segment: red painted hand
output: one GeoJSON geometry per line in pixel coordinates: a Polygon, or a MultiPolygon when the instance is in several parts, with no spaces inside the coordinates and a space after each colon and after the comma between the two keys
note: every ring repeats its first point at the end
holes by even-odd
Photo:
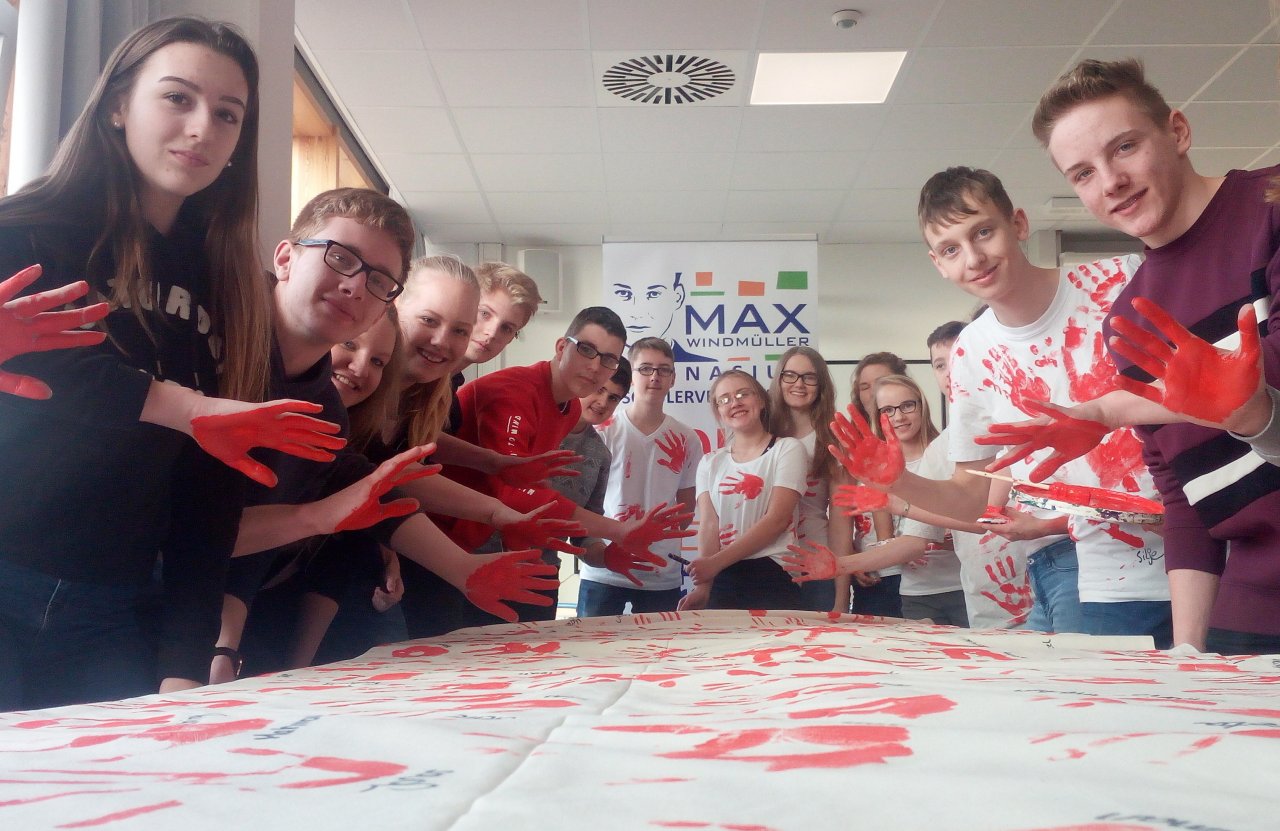
{"type": "Polygon", "coordinates": [[[985,525],[1006,525],[1009,521],[1009,517],[1006,515],[1004,506],[992,505],[988,504],[983,513],[975,522],[985,525]]]}
{"type": "Polygon", "coordinates": [[[371,474],[343,491],[354,490],[350,497],[361,499],[358,504],[346,512],[342,519],[336,523],[334,530],[339,532],[370,527],[386,519],[410,514],[418,509],[420,503],[415,499],[406,497],[384,504],[379,501],[390,489],[401,484],[438,473],[440,465],[423,466],[414,463],[434,451],[434,443],[424,446],[411,448],[384,462],[371,474]]]}
{"type": "Polygon", "coordinates": [[[889,505],[888,494],[882,491],[859,485],[840,485],[831,499],[831,503],[843,509],[845,514],[851,516],[868,513],[879,510],[887,510],[889,505]]]}
{"type": "Polygon", "coordinates": [[[688,454],[688,444],[685,436],[670,429],[660,438],[655,440],[655,445],[668,458],[656,460],[658,464],[678,474],[682,469],[688,454]]]}
{"type": "Polygon", "coordinates": [[[625,577],[638,587],[644,583],[631,572],[635,571],[652,572],[665,566],[665,560],[644,550],[631,550],[624,548],[616,543],[612,543],[604,549],[604,564],[606,568],[625,577]]]}
{"type": "Polygon", "coordinates": [[[584,549],[568,542],[565,537],[585,535],[587,529],[579,523],[569,520],[533,516],[504,526],[500,530],[504,545],[514,549],[541,548],[576,555],[584,554],[584,549]]]}
{"type": "Polygon", "coordinates": [[[518,614],[507,604],[513,602],[539,606],[550,606],[555,602],[550,596],[536,592],[558,589],[555,566],[542,562],[537,549],[476,556],[484,561],[466,580],[464,592],[468,600],[480,609],[510,622],[518,622],[518,614]]]}
{"type": "Polygon", "coordinates": [[[1053,452],[1030,471],[1030,481],[1042,481],[1067,462],[1084,455],[1098,445],[1111,429],[1102,423],[1072,416],[1070,409],[1039,401],[1025,400],[1023,405],[1042,416],[1033,420],[1010,424],[992,424],[987,435],[976,437],[975,443],[988,446],[1013,445],[1014,449],[987,467],[988,471],[998,471],[1044,448],[1052,448],[1053,452]]]}
{"type": "MultiPolygon", "coordinates": [[[[17,294],[37,280],[43,271],[40,265],[32,265],[0,283],[0,365],[18,355],[101,343],[107,335],[101,331],[75,331],[78,326],[103,319],[109,312],[109,304],[101,303],[71,310],[49,311],[86,295],[89,285],[82,281],[58,288],[14,299],[17,294]]],[[[0,370],[0,392],[33,399],[48,399],[51,394],[49,387],[39,379],[0,370]]]]}
{"type": "Polygon", "coordinates": [[[848,409],[848,417],[838,412],[830,425],[837,443],[828,447],[833,455],[854,478],[873,486],[889,487],[902,475],[905,465],[900,444],[886,414],[881,416],[882,433],[888,437],[887,441],[876,437],[863,417],[851,405],[848,409]]]}
{"type": "Polygon", "coordinates": [[[685,512],[683,506],[678,504],[669,507],[664,502],[651,510],[640,523],[628,528],[622,540],[617,542],[625,548],[635,551],[647,551],[653,543],[663,540],[684,538],[692,536],[697,532],[683,528],[692,518],[692,514],[685,512]]]}
{"type": "Polygon", "coordinates": [[[1222,350],[1194,335],[1153,302],[1145,298],[1134,298],[1134,310],[1152,324],[1168,343],[1132,321],[1117,317],[1112,322],[1117,334],[1109,342],[1115,352],[1155,378],[1149,385],[1124,376],[1117,376],[1116,383],[1122,389],[1161,405],[1172,412],[1187,416],[1200,423],[1221,428],[1240,408],[1258,395],[1264,398],[1261,350],[1256,313],[1252,305],[1241,307],[1237,321],[1240,343],[1233,352],[1222,350]]]}
{"type": "Polygon", "coordinates": [[[524,488],[544,485],[548,479],[556,477],[578,477],[581,472],[569,466],[582,462],[584,458],[570,450],[558,449],[526,458],[508,457],[515,461],[507,462],[503,460],[503,467],[496,473],[503,483],[511,487],[524,488]]]}
{"type": "Polygon", "coordinates": [[[791,574],[793,581],[798,583],[816,580],[832,579],[837,573],[838,557],[827,547],[819,543],[809,543],[805,546],[789,544],[788,549],[792,554],[782,556],[783,567],[791,574]]]}
{"type": "Polygon", "coordinates": [[[335,458],[332,452],[345,446],[346,440],[333,434],[341,429],[338,425],[301,414],[322,412],[323,407],[309,402],[286,400],[257,405],[235,412],[198,416],[191,420],[192,436],[205,451],[264,486],[274,487],[278,479],[270,469],[249,457],[248,451],[255,447],[270,448],[305,459],[323,462],[331,461],[335,458]]]}
{"type": "Polygon", "coordinates": [[[761,477],[751,474],[733,474],[720,483],[719,492],[726,495],[741,494],[748,500],[756,499],[764,490],[764,481],[761,477]]]}

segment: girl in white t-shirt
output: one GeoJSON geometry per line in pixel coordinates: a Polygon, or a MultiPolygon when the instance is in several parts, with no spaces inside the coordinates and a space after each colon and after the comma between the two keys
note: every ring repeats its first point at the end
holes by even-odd
{"type": "Polygon", "coordinates": [[[791,609],[799,607],[800,591],[779,563],[795,540],[799,499],[805,488],[808,459],[803,447],[795,438],[777,438],[767,430],[769,403],[765,390],[755,378],[740,370],[729,370],[717,379],[711,389],[712,405],[730,443],[703,457],[698,467],[696,488],[699,524],[698,542],[699,556],[689,567],[695,588],[680,601],[680,610],[711,608],[734,609],[791,609]]]}
{"type": "MultiPolygon", "coordinates": [[[[796,346],[784,352],[776,365],[769,391],[769,430],[775,436],[797,438],[805,448],[808,464],[805,488],[800,498],[797,538],[799,544],[813,543],[832,546],[838,554],[852,554],[852,524],[848,517],[838,516],[839,539],[828,542],[828,520],[830,497],[833,486],[847,482],[848,478],[827,448],[836,442],[829,428],[835,413],[836,390],[827,363],[818,351],[806,346],[796,346]]],[[[812,611],[847,611],[847,597],[843,608],[837,608],[835,579],[805,581],[800,588],[801,600],[799,608],[812,611]]]]}

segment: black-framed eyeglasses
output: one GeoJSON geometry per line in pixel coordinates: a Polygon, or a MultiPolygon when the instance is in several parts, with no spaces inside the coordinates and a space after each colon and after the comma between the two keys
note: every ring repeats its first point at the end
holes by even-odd
{"type": "Polygon", "coordinates": [[[732,401],[741,401],[755,395],[755,391],[749,388],[743,388],[731,394],[728,393],[717,396],[713,399],[717,406],[723,406],[727,405],[732,401]]]}
{"type": "Polygon", "coordinates": [[[780,382],[791,384],[800,381],[806,386],[814,387],[819,385],[819,376],[816,372],[800,373],[790,370],[783,370],[779,375],[780,382]]]}
{"type": "Polygon", "coordinates": [[[916,411],[920,402],[916,400],[906,400],[895,406],[891,405],[878,408],[877,412],[882,415],[887,415],[891,418],[899,412],[903,414],[909,414],[916,411]]]}
{"type": "Polygon", "coordinates": [[[337,273],[349,277],[363,273],[365,277],[365,285],[370,294],[384,302],[389,302],[403,292],[403,284],[388,274],[371,266],[347,247],[331,239],[302,239],[295,244],[305,247],[325,247],[323,258],[325,263],[337,273]]]}
{"type": "Polygon", "coordinates": [[[582,342],[571,336],[565,336],[566,340],[573,344],[578,354],[589,360],[599,357],[602,368],[611,369],[618,369],[622,357],[614,354],[602,352],[595,347],[588,343],[582,342]]]}
{"type": "Polygon", "coordinates": [[[658,377],[663,378],[673,377],[675,373],[674,367],[664,366],[640,365],[642,366],[634,367],[635,371],[646,377],[652,376],[656,373],[658,377]]]}

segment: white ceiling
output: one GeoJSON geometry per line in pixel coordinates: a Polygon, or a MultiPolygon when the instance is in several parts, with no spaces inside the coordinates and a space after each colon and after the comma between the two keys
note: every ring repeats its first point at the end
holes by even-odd
{"type": "Polygon", "coordinates": [[[955,163],[986,167],[999,174],[1038,228],[1100,228],[1086,221],[1053,219],[1043,207],[1049,196],[1072,193],[1030,134],[1029,119],[1040,93],[1081,58],[1141,57],[1153,82],[1191,119],[1196,167],[1207,174],[1280,162],[1280,39],[1268,0],[436,0],[296,0],[298,40],[367,151],[433,243],[484,242],[523,246],[598,244],[602,239],[709,240],[806,233],[825,243],[905,242],[918,240],[914,217],[917,191],[930,174],[955,163]],[[909,53],[887,101],[879,105],[750,107],[746,104],[759,51],[829,51],[905,48],[909,53]],[[672,52],[712,57],[733,69],[738,79],[727,93],[700,104],[643,105],[615,96],[600,83],[603,72],[620,59],[672,52]],[[829,21],[833,11],[851,7],[865,12],[858,27],[839,31],[829,21]]]}

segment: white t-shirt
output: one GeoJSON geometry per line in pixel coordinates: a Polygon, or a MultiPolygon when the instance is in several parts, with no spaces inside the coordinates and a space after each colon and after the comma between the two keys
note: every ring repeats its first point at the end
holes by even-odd
{"type": "MultiPolygon", "coordinates": [[[[612,455],[603,515],[620,520],[635,519],[660,504],[674,505],[679,489],[695,487],[699,461],[703,455],[701,440],[693,429],[669,415],[651,435],[643,434],[629,419],[625,409],[619,408],[611,420],[596,429],[612,455]]],[[[655,572],[634,572],[647,590],[667,590],[681,587],[681,565],[665,556],[680,553],[681,539],[655,542],[649,550],[667,561],[665,567],[655,572]]],[[[603,568],[582,564],[580,578],[626,588],[638,588],[624,576],[603,568]]]]}
{"type": "MultiPolygon", "coordinates": [[[[906,565],[902,570],[899,594],[906,596],[923,596],[955,591],[962,589],[960,562],[953,551],[926,552],[924,565],[906,565]]],[[[940,476],[938,472],[945,464],[946,447],[941,436],[931,443],[919,459],[907,464],[908,469],[920,476],[931,479],[948,478],[940,476]]],[[[898,536],[907,535],[919,537],[934,541],[941,541],[945,533],[943,529],[917,522],[905,517],[895,517],[895,531],[898,536]]]]}
{"type": "Polygon", "coordinates": [[[817,432],[813,431],[798,440],[802,445],[806,453],[806,475],[805,486],[799,501],[799,518],[797,528],[797,539],[828,546],[828,512],[830,497],[830,478],[824,475],[814,477],[809,475],[816,446],[817,432]]]}
{"type": "MultiPolygon", "coordinates": [[[[1033,604],[1026,568],[1027,554],[1043,546],[1043,541],[1010,541],[990,532],[981,534],[953,531],[954,558],[959,567],[959,586],[964,592],[970,628],[1007,628],[1024,622],[1033,604]]],[[[955,464],[947,458],[950,426],[927,449],[915,473],[930,479],[945,480],[952,478],[955,464]]],[[[939,527],[904,518],[899,528],[900,533],[940,542],[947,532],[939,527]]],[[[906,569],[903,579],[904,587],[912,570],[906,569]]],[[[930,565],[935,554],[929,554],[930,565]]]]}
{"type": "MultiPolygon", "coordinates": [[[[699,500],[704,492],[709,495],[716,513],[723,546],[752,527],[766,514],[772,489],[776,487],[790,488],[800,494],[804,494],[808,463],[803,445],[795,438],[777,438],[771,448],[755,459],[741,464],[733,460],[729,447],[720,448],[703,457],[698,467],[696,490],[699,500]]],[[[770,556],[778,558],[789,553],[786,547],[796,541],[796,528],[799,510],[797,505],[786,527],[774,540],[745,560],[770,556]]]]}
{"type": "MultiPolygon", "coordinates": [[[[1115,370],[1103,340],[1102,323],[1113,302],[1141,261],[1135,254],[1066,269],[1050,308],[1033,324],[1016,328],[1000,325],[990,309],[963,330],[952,354],[952,426],[949,454],[951,461],[971,461],[991,457],[993,449],[973,442],[993,423],[1023,421],[1036,415],[1020,406],[1024,399],[1046,400],[1063,406],[1091,400],[1113,389],[1115,370]]],[[[1161,537],[1141,526],[1087,520],[1069,517],[1069,533],[1077,542],[1080,599],[1086,603],[1169,599],[1161,537]]],[[[1141,442],[1130,428],[1112,432],[1098,448],[1060,468],[1049,480],[1157,497],[1155,486],[1141,458],[1141,442]]],[[[1031,468],[1052,452],[1046,448],[1009,468],[1012,476],[1025,481],[1031,468]]],[[[1053,540],[1047,537],[1039,541],[1042,547],[1053,540]]]]}

